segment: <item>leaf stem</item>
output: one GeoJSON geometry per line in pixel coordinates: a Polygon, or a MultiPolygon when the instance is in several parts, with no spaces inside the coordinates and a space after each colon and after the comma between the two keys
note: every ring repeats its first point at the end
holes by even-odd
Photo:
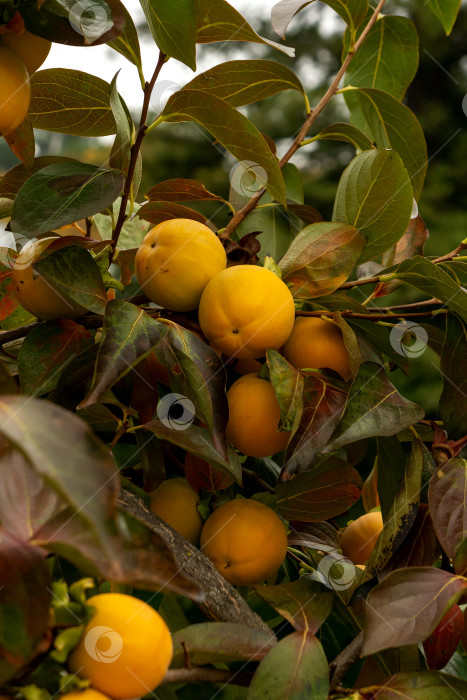
{"type": "Polygon", "coordinates": [[[152,77],[149,83],[146,82],[144,88],[144,97],[140,120],[135,141],[131,149],[131,156],[128,171],[125,182],[117,221],[112,236],[113,241],[112,246],[113,251],[111,261],[113,259],[120,234],[126,219],[126,208],[131,194],[133,181],[139,154],[143,140],[147,130],[147,119],[149,108],[151,95],[158,77],[167,57],[162,51],[160,51],[158,61],[152,77]]]}
{"type": "MultiPolygon", "coordinates": [[[[288,150],[279,162],[279,167],[282,169],[299,148],[316,119],[326,106],[331,99],[337,92],[340,82],[355,54],[363,43],[371,29],[377,20],[385,4],[386,0],[380,0],[370,19],[362,32],[353,49],[347,55],[339,70],[325,94],[321,99],[315,109],[311,110],[306,119],[302,127],[299,131],[288,150]]],[[[256,193],[243,208],[236,212],[229,223],[224,230],[220,237],[224,239],[229,238],[231,234],[245,218],[256,206],[266,191],[264,187],[256,193]]]]}

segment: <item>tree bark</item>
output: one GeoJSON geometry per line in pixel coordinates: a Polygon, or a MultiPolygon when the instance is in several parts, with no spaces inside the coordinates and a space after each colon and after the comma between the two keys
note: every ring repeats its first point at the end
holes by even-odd
{"type": "Polygon", "coordinates": [[[158,517],[147,509],[141,500],[131,493],[123,490],[117,503],[121,509],[144,524],[149,530],[158,535],[167,543],[181,569],[195,581],[205,594],[204,600],[196,603],[209,620],[237,623],[274,635],[272,631],[258,615],[254,613],[232,585],[223,578],[203,553],[191,544],[158,517]]]}

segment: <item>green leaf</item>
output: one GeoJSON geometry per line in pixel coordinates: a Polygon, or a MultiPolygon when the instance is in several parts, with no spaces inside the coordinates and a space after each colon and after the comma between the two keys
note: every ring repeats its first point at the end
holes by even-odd
{"type": "Polygon", "coordinates": [[[118,72],[114,77],[111,83],[111,88],[110,103],[116,126],[116,136],[109,159],[109,165],[113,168],[121,170],[127,174],[131,157],[131,151],[133,128],[133,124],[127,108],[119,94],[117,88],[118,72]]]}
{"type": "MultiPolygon", "coordinates": [[[[357,26],[359,26],[366,16],[368,8],[368,0],[323,0],[323,2],[333,9],[346,23],[354,33],[357,26]]],[[[284,38],[288,27],[292,19],[303,9],[310,4],[313,0],[306,1],[302,0],[280,0],[272,9],[271,18],[273,27],[278,35],[284,38]]]]}
{"type": "Polygon", "coordinates": [[[251,661],[261,661],[276,644],[275,637],[262,630],[252,629],[240,624],[223,622],[206,622],[191,625],[176,632],[173,636],[174,653],[171,667],[183,668],[186,664],[188,654],[190,663],[197,666],[206,664],[225,663],[244,660],[251,661]]]}
{"type": "Polygon", "coordinates": [[[23,164],[16,165],[3,176],[0,181],[0,198],[6,198],[14,200],[19,191],[29,177],[47,165],[63,162],[72,162],[76,163],[80,162],[71,158],[58,156],[44,156],[35,158],[30,168],[28,168],[23,164]]]}
{"type": "Polygon", "coordinates": [[[447,431],[450,439],[455,440],[461,439],[466,432],[467,420],[467,378],[465,370],[467,366],[467,326],[454,316],[448,315],[446,333],[441,355],[441,372],[443,379],[443,389],[440,399],[439,409],[443,422],[443,426],[447,431]]]}
{"type": "Polygon", "coordinates": [[[127,9],[124,7],[124,12],[125,24],[122,32],[114,39],[107,42],[109,46],[126,58],[138,68],[138,71],[142,71],[140,46],[137,31],[131,16],[127,9]]]}
{"type": "Polygon", "coordinates": [[[438,540],[448,556],[454,558],[456,551],[465,538],[467,515],[467,499],[466,495],[467,483],[467,460],[459,458],[448,460],[433,476],[430,481],[428,496],[430,511],[438,540]]]}
{"type": "Polygon", "coordinates": [[[362,655],[366,656],[393,647],[398,647],[420,643],[428,637],[452,605],[457,602],[462,594],[467,588],[467,579],[439,569],[428,567],[415,567],[393,571],[369,593],[366,606],[367,612],[364,633],[362,655]]]}
{"type": "Polygon", "coordinates": [[[242,467],[237,453],[228,446],[228,458],[227,460],[222,457],[214,446],[210,433],[205,429],[192,424],[184,430],[180,430],[169,427],[161,421],[152,421],[143,426],[162,440],[165,440],[207,461],[214,466],[234,477],[235,481],[240,484],[242,480],[242,467]]]}
{"type": "MultiPolygon", "coordinates": [[[[149,227],[147,223],[136,216],[126,220],[121,231],[118,241],[118,251],[130,251],[138,248],[147,232],[149,227]]],[[[101,213],[97,214],[93,217],[93,221],[97,228],[102,239],[107,240],[111,240],[113,235],[114,223],[117,219],[121,203],[121,199],[119,196],[112,205],[113,213],[113,217],[108,213],[101,213]]],[[[129,216],[131,211],[134,213],[139,211],[139,205],[135,203],[132,205],[128,202],[126,214],[129,216]]],[[[116,261],[117,265],[119,257],[117,255],[116,261]]]]}
{"type": "Polygon", "coordinates": [[[137,216],[142,219],[156,225],[164,221],[181,218],[192,219],[206,225],[207,218],[204,215],[193,209],[177,203],[168,201],[150,201],[143,205],[138,209],[137,216]]]}
{"type": "Polygon", "coordinates": [[[80,408],[85,408],[93,405],[99,401],[103,394],[136,365],[138,360],[149,354],[150,350],[167,334],[167,326],[151,318],[141,309],[128,302],[121,300],[112,300],[107,303],[103,324],[103,337],[99,348],[92,385],[87,397],[80,403],[80,408]]]}
{"type": "Polygon", "coordinates": [[[303,394],[303,410],[299,427],[288,444],[284,462],[283,473],[288,475],[309,469],[315,457],[327,443],[344,410],[346,395],[323,380],[314,376],[305,376],[303,394]]]}
{"type": "Polygon", "coordinates": [[[99,269],[91,254],[80,246],[73,245],[61,248],[34,264],[34,269],[47,281],[66,296],[86,308],[96,313],[103,313],[107,302],[106,292],[99,269]]]}
{"type": "Polygon", "coordinates": [[[367,238],[353,226],[335,222],[319,222],[306,227],[295,237],[283,258],[279,261],[279,267],[287,281],[293,282],[294,287],[300,288],[300,281],[303,277],[309,297],[325,295],[332,292],[347,280],[361,255],[366,243],[367,238]]]}
{"type": "Polygon", "coordinates": [[[248,690],[247,700],[266,700],[266,698],[280,698],[284,700],[301,700],[305,698],[313,698],[313,700],[327,700],[329,689],[329,674],[328,663],[321,644],[315,636],[306,632],[294,632],[279,641],[260,664],[257,669],[248,690]]]}
{"type": "Polygon", "coordinates": [[[25,455],[34,471],[68,503],[79,516],[78,520],[82,529],[84,519],[95,533],[102,535],[108,528],[109,515],[113,512],[119,487],[118,472],[108,449],[95,435],[82,420],[70,412],[45,400],[27,396],[1,396],[0,404],[1,433],[25,455]]]}
{"type": "Polygon", "coordinates": [[[164,181],[157,184],[152,187],[145,193],[145,197],[152,202],[160,201],[169,202],[196,201],[220,201],[225,202],[224,198],[208,191],[202,182],[190,179],[177,178],[164,181]]]}
{"type": "Polygon", "coordinates": [[[105,170],[92,165],[77,162],[67,163],[62,162],[46,166],[31,176],[18,192],[13,209],[11,227],[14,232],[32,237],[95,214],[113,203],[123,189],[124,177],[122,173],[114,170],[105,170]],[[36,204],[31,208],[31,200],[36,204]]]}
{"type": "Polygon", "coordinates": [[[35,142],[34,132],[31,123],[30,119],[27,115],[25,119],[15,131],[4,136],[5,140],[13,153],[20,159],[25,166],[29,169],[33,166],[36,145],[35,142]]]}
{"type": "Polygon", "coordinates": [[[331,591],[324,589],[322,585],[305,577],[289,583],[287,582],[273,586],[263,585],[255,587],[256,593],[287,620],[297,631],[306,631],[314,635],[331,612],[333,601],[333,595],[331,591]]]}
{"type": "Polygon", "coordinates": [[[271,60],[236,60],[222,63],[197,76],[184,87],[188,89],[196,89],[211,93],[229,103],[234,107],[245,105],[264,99],[285,90],[293,89],[298,91],[305,96],[305,91],[300,81],[293,71],[281,64],[271,60]]]}
{"type": "Polygon", "coordinates": [[[426,4],[437,18],[439,19],[447,35],[451,33],[452,29],[457,18],[457,16],[461,6],[461,0],[427,0],[426,4]]]}
{"type": "Polygon", "coordinates": [[[421,420],[425,416],[422,408],[401,396],[388,379],[382,366],[372,362],[365,362],[360,367],[357,375],[350,389],[344,414],[341,419],[331,441],[325,451],[335,450],[349,443],[368,437],[384,435],[393,435],[421,420]]]}
{"type": "Polygon", "coordinates": [[[266,358],[269,369],[271,383],[278,399],[281,411],[281,417],[279,429],[293,431],[295,427],[300,420],[302,414],[303,406],[302,394],[304,385],[302,373],[290,365],[276,350],[268,349],[266,353],[266,358]]]}
{"type": "Polygon", "coordinates": [[[467,682],[453,675],[450,668],[449,672],[443,673],[435,671],[425,671],[419,670],[411,672],[401,673],[394,675],[382,684],[378,683],[372,686],[370,692],[376,692],[378,700],[393,700],[410,697],[411,700],[459,700],[467,695],[467,682]]]}
{"type": "Polygon", "coordinates": [[[419,199],[423,188],[427,167],[427,148],[424,134],[421,125],[412,111],[398,100],[385,92],[372,88],[356,88],[348,86],[341,91],[345,98],[351,112],[351,122],[360,129],[380,148],[393,149],[399,154],[411,180],[415,199],[419,199]]]}
{"type": "Polygon", "coordinates": [[[420,440],[416,438],[411,445],[411,452],[406,464],[403,476],[396,491],[390,508],[384,520],[384,526],[366,565],[365,577],[369,578],[377,572],[383,570],[391,558],[406,538],[415,520],[419,506],[424,464],[424,447],[420,440]]]}
{"type": "Polygon", "coordinates": [[[87,348],[95,344],[92,334],[82,326],[69,319],[58,319],[47,322],[32,330],[26,337],[21,347],[18,359],[18,369],[22,393],[38,396],[48,393],[55,387],[61,372],[70,361],[87,348]]]}
{"type": "Polygon", "coordinates": [[[388,520],[390,510],[402,481],[406,470],[406,457],[399,439],[395,436],[377,436],[377,487],[381,510],[384,521],[388,520]]]}
{"type": "Polygon", "coordinates": [[[244,41],[265,44],[281,51],[290,57],[295,56],[295,49],[282,45],[258,35],[239,12],[237,12],[226,0],[197,0],[197,25],[198,29],[197,42],[201,44],[208,43],[230,41],[244,41]]]}
{"type": "Polygon", "coordinates": [[[93,0],[92,5],[82,5],[73,0],[49,0],[39,3],[28,3],[21,7],[21,13],[27,29],[31,32],[51,41],[74,46],[95,46],[109,41],[118,36],[125,26],[125,8],[119,0],[93,0]]]}
{"type": "Polygon", "coordinates": [[[172,377],[171,388],[189,398],[193,403],[196,409],[196,414],[207,426],[211,433],[214,446],[218,452],[224,459],[228,459],[227,446],[225,433],[228,417],[228,406],[225,391],[226,376],[223,364],[216,352],[193,333],[175,323],[170,323],[169,329],[164,346],[168,346],[173,360],[178,364],[180,371],[172,377]]]}
{"type": "Polygon", "coordinates": [[[354,158],[345,170],[340,180],[334,205],[333,220],[339,222],[345,222],[358,229],[366,236],[368,243],[363,252],[360,261],[373,259],[395,244],[404,233],[410,220],[413,201],[413,194],[408,175],[400,157],[395,151],[378,149],[373,149],[361,153],[354,158]]]}
{"type": "Polygon", "coordinates": [[[313,137],[310,141],[323,140],[343,141],[351,144],[357,149],[364,151],[374,148],[370,139],[361,131],[350,124],[341,122],[342,123],[336,123],[323,129],[320,133],[313,137]]]}
{"type": "MultiPolygon", "coordinates": [[[[388,15],[384,16],[380,15],[377,22],[373,26],[352,60],[346,72],[344,82],[345,86],[376,88],[390,94],[397,99],[401,100],[414,77],[418,67],[418,33],[412,21],[405,17],[388,15]]],[[[347,35],[347,48],[349,43],[347,35]]]]}
{"type": "Polygon", "coordinates": [[[361,493],[362,482],[358,472],[343,460],[337,457],[331,457],[318,466],[307,471],[297,474],[284,483],[276,484],[279,511],[287,520],[305,522],[321,522],[345,512],[357,501],[361,493]]]}
{"type": "Polygon", "coordinates": [[[145,15],[150,31],[158,47],[163,53],[180,61],[196,71],[196,12],[194,0],[179,0],[175,3],[170,0],[139,0],[145,15]]]}
{"type": "Polygon", "coordinates": [[[270,150],[261,134],[251,122],[227,103],[212,94],[197,90],[183,89],[171,95],[159,119],[164,122],[174,122],[193,121],[202,125],[239,161],[254,162],[263,184],[275,199],[284,205],[286,197],[284,181],[277,160],[270,150]]]}
{"type": "Polygon", "coordinates": [[[77,70],[54,68],[36,72],[31,78],[31,102],[28,114],[34,128],[80,136],[101,136],[114,134],[117,129],[110,105],[110,85],[100,78],[77,70]]]}
{"type": "Polygon", "coordinates": [[[454,281],[452,277],[439,266],[422,256],[416,256],[411,259],[403,261],[393,272],[383,276],[381,281],[390,281],[394,279],[399,279],[432,297],[440,299],[447,307],[451,311],[459,314],[463,320],[467,322],[467,291],[454,281]]]}
{"type": "Polygon", "coordinates": [[[49,617],[50,591],[51,584],[49,567],[45,558],[40,550],[16,539],[9,532],[2,531],[0,546],[0,575],[2,582],[0,590],[0,615],[2,622],[2,631],[0,639],[0,683],[4,683],[18,674],[19,669],[35,656],[36,647],[47,629],[49,617]]]}
{"type": "MultiPolygon", "coordinates": [[[[234,237],[240,239],[250,233],[255,233],[255,237],[261,247],[257,254],[260,262],[263,262],[266,256],[270,256],[274,261],[280,259],[286,252],[293,240],[294,235],[291,229],[291,221],[288,212],[281,206],[272,206],[263,208],[255,208],[244,220],[237,228],[234,237]]],[[[241,168],[242,164],[237,165],[241,168]]]]}

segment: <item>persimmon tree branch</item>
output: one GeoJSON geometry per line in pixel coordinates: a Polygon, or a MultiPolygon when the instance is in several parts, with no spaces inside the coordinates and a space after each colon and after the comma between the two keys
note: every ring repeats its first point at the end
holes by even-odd
{"type": "Polygon", "coordinates": [[[115,226],[112,236],[112,247],[113,251],[112,258],[115,253],[116,248],[120,234],[126,219],[126,210],[132,187],[137,163],[142,144],[147,128],[147,118],[150,104],[150,100],[152,92],[161,70],[166,60],[166,55],[160,50],[158,61],[152,77],[149,83],[145,82],[143,103],[139,125],[134,143],[131,149],[131,154],[129,166],[125,181],[118,217],[115,226]]]}
{"type": "Polygon", "coordinates": [[[330,664],[330,673],[331,687],[339,686],[346,674],[360,657],[363,643],[363,634],[361,631],[352,641],[330,664]]]}
{"type": "MultiPolygon", "coordinates": [[[[448,313],[448,309],[433,309],[435,310],[409,313],[391,313],[390,311],[381,313],[362,313],[354,312],[349,310],[340,312],[342,317],[369,320],[373,321],[384,320],[392,320],[402,318],[411,318],[430,317],[448,313]]],[[[332,311],[325,310],[321,311],[300,311],[296,311],[296,316],[319,317],[326,315],[332,316],[332,311]]]]}
{"type": "Polygon", "coordinates": [[[119,507],[145,525],[149,530],[158,535],[165,541],[174,555],[181,570],[197,583],[205,595],[204,601],[196,603],[209,620],[238,623],[266,633],[273,637],[273,633],[258,615],[254,613],[237,591],[218,572],[205,555],[145,507],[142,501],[132,494],[123,490],[118,503],[119,507]]]}
{"type": "MultiPolygon", "coordinates": [[[[310,111],[303,125],[297,134],[288,150],[281,159],[279,163],[280,168],[283,168],[300,147],[302,143],[316,119],[339,89],[339,84],[355,54],[363,43],[371,29],[375,23],[387,0],[380,0],[370,19],[353,48],[348,53],[342,65],[325,94],[314,109],[310,111]]],[[[228,239],[230,235],[256,206],[265,193],[266,189],[262,187],[249,201],[243,208],[236,212],[229,223],[220,235],[220,239],[228,239]]]]}

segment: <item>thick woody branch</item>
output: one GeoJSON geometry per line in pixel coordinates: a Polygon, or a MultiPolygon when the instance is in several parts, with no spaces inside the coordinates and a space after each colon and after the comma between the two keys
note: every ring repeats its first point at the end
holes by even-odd
{"type": "Polygon", "coordinates": [[[330,664],[330,671],[331,687],[339,686],[346,674],[360,657],[363,643],[363,634],[361,631],[352,641],[330,664]]]}
{"type": "Polygon", "coordinates": [[[273,635],[270,629],[257,614],[253,612],[236,590],[220,575],[212,564],[202,552],[188,542],[165,523],[147,509],[139,498],[128,492],[122,491],[118,505],[126,512],[140,521],[151,531],[159,536],[167,543],[179,564],[181,570],[197,583],[205,595],[205,600],[197,604],[209,620],[237,623],[273,635]]]}

